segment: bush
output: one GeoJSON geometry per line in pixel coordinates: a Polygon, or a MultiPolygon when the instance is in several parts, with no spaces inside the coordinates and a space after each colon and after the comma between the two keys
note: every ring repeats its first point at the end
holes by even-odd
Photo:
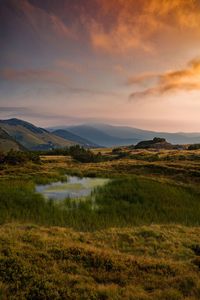
{"type": "Polygon", "coordinates": [[[15,165],[25,163],[29,161],[31,161],[35,163],[40,163],[40,157],[37,153],[31,152],[27,152],[15,151],[11,149],[7,154],[3,153],[0,153],[0,164],[6,163],[8,164],[15,165]]]}
{"type": "Polygon", "coordinates": [[[200,144],[193,144],[189,146],[188,149],[189,150],[199,150],[200,148],[200,144]]]}
{"type": "Polygon", "coordinates": [[[98,162],[99,162],[103,161],[103,157],[101,153],[94,154],[92,151],[79,145],[75,145],[67,148],[58,149],[42,152],[38,152],[38,154],[47,155],[60,155],[69,156],[69,155],[76,160],[83,163],[98,162]]]}
{"type": "Polygon", "coordinates": [[[94,154],[91,150],[85,148],[78,145],[74,145],[76,146],[71,146],[69,149],[69,154],[76,160],[80,162],[86,163],[93,162],[101,162],[103,159],[102,154],[99,152],[98,154],[94,154]]]}

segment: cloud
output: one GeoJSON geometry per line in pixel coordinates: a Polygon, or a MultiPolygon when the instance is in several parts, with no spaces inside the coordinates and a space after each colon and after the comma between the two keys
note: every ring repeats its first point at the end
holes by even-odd
{"type": "Polygon", "coordinates": [[[42,115],[41,116],[45,115],[41,113],[41,109],[40,112],[36,110],[29,107],[21,106],[1,106],[0,109],[0,118],[4,118],[3,119],[8,118],[21,117],[25,117],[29,116],[31,117],[42,115]]]}
{"type": "Polygon", "coordinates": [[[70,87],[69,90],[71,93],[76,94],[80,94],[80,95],[84,94],[92,96],[98,95],[102,96],[106,96],[119,97],[120,95],[120,94],[115,92],[109,91],[105,91],[94,89],[95,90],[87,88],[74,87],[70,87]]]}
{"type": "Polygon", "coordinates": [[[139,84],[145,83],[145,82],[150,80],[153,79],[157,78],[159,75],[159,74],[151,72],[148,72],[144,73],[140,75],[136,76],[131,76],[133,77],[128,78],[127,83],[128,85],[139,84]]]}
{"type": "Polygon", "coordinates": [[[115,53],[122,54],[130,52],[134,49],[138,49],[147,52],[154,52],[155,50],[153,39],[157,37],[158,34],[169,33],[177,29],[182,30],[188,29],[199,30],[200,17],[199,4],[198,0],[132,0],[96,0],[97,6],[97,14],[93,17],[90,15],[85,18],[85,24],[87,27],[91,43],[94,48],[111,54],[115,53]]]}
{"type": "Polygon", "coordinates": [[[13,81],[18,81],[28,83],[28,82],[33,83],[33,82],[42,83],[46,82],[47,83],[52,83],[66,86],[69,81],[69,77],[67,76],[63,73],[55,71],[42,69],[26,69],[22,70],[10,69],[5,69],[1,71],[0,70],[0,75],[4,80],[13,81]]]}
{"type": "Polygon", "coordinates": [[[3,113],[14,113],[12,112],[26,113],[30,111],[30,109],[26,107],[18,107],[10,106],[12,107],[8,106],[1,106],[0,108],[0,112],[3,113]]]}
{"type": "Polygon", "coordinates": [[[157,83],[152,87],[145,89],[141,91],[137,91],[132,93],[129,98],[132,99],[138,99],[153,96],[158,96],[163,95],[170,92],[185,91],[189,91],[200,90],[200,59],[194,59],[188,63],[186,68],[178,70],[172,71],[168,71],[162,74],[146,73],[141,75],[130,78],[128,81],[129,84],[141,84],[145,81],[151,80],[152,79],[156,79],[157,83]]]}
{"type": "MultiPolygon", "coordinates": [[[[9,0],[6,2],[7,8],[8,6],[11,11],[15,12],[15,16],[23,22],[25,26],[29,25],[36,34],[42,39],[50,40],[57,38],[67,39],[72,38],[76,38],[76,35],[72,28],[68,27],[64,22],[61,17],[57,15],[52,12],[49,12],[33,4],[28,0],[9,0]]],[[[4,11],[7,12],[7,10],[4,11]]]]}
{"type": "MultiPolygon", "coordinates": [[[[137,50],[149,53],[156,53],[156,45],[159,36],[169,37],[174,34],[179,35],[189,29],[193,35],[197,30],[199,33],[200,15],[200,5],[199,0],[115,0],[78,0],[74,1],[66,0],[59,1],[19,0],[5,0],[3,6],[7,5],[18,19],[23,23],[23,30],[28,24],[37,35],[41,41],[47,40],[54,41],[58,39],[60,43],[66,40],[73,40],[80,43],[88,43],[94,49],[104,53],[115,54],[132,54],[133,50],[137,50]]],[[[14,17],[9,15],[7,26],[9,28],[9,22],[13,22],[14,17]]],[[[3,17],[8,10],[2,13],[3,17]]]]}
{"type": "Polygon", "coordinates": [[[67,69],[75,72],[81,74],[84,72],[85,67],[82,65],[75,62],[69,61],[71,60],[61,59],[57,59],[54,64],[55,64],[56,67],[63,69],[67,69]]]}
{"type": "Polygon", "coordinates": [[[44,85],[44,83],[50,84],[51,88],[52,84],[57,86],[57,89],[54,85],[54,93],[61,93],[59,92],[84,95],[82,94],[93,96],[97,95],[104,96],[108,96],[119,97],[119,94],[115,92],[88,88],[86,87],[73,86],[70,84],[70,80],[68,76],[63,73],[59,71],[55,71],[43,69],[26,69],[22,70],[12,69],[4,69],[0,71],[0,79],[9,81],[13,81],[26,84],[31,84],[35,83],[39,84],[44,85]]]}
{"type": "Polygon", "coordinates": [[[61,37],[75,37],[74,33],[72,33],[72,32],[64,23],[61,19],[54,15],[51,15],[49,16],[50,22],[52,26],[53,31],[61,37]]]}

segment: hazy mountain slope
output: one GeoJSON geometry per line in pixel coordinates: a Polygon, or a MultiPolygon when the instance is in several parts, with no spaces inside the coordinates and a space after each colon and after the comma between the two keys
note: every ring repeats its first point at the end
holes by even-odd
{"type": "Polygon", "coordinates": [[[97,129],[107,133],[108,134],[114,137],[122,138],[126,138],[128,139],[132,138],[141,139],[143,136],[144,138],[148,136],[148,133],[151,133],[155,135],[155,132],[151,131],[145,130],[140,129],[126,126],[116,126],[108,124],[100,123],[91,123],[90,126],[97,129]]]}
{"type": "Polygon", "coordinates": [[[8,134],[15,139],[15,140],[26,148],[32,150],[48,150],[48,149],[64,147],[74,144],[70,141],[68,141],[51,133],[50,133],[46,130],[35,126],[30,123],[21,120],[15,119],[11,119],[7,120],[1,120],[0,123],[0,127],[8,134]]]}
{"type": "Polygon", "coordinates": [[[10,136],[1,128],[0,129],[0,151],[6,152],[12,149],[15,150],[19,151],[20,150],[24,150],[24,147],[23,147],[10,136]]]}
{"type": "Polygon", "coordinates": [[[125,126],[115,126],[107,124],[99,123],[90,123],[74,126],[60,126],[49,128],[50,131],[52,131],[60,129],[67,130],[85,139],[87,139],[94,143],[107,147],[112,146],[128,145],[132,144],[136,144],[141,141],[153,139],[156,135],[156,137],[164,138],[168,141],[173,144],[189,144],[200,143],[200,133],[192,133],[176,132],[178,133],[159,132],[146,130],[125,126]]]}
{"type": "Polygon", "coordinates": [[[151,139],[153,139],[155,136],[158,137],[164,138],[171,143],[176,144],[186,144],[199,143],[200,141],[200,133],[177,133],[159,132],[144,130],[141,129],[124,126],[114,126],[106,124],[98,124],[93,123],[95,124],[90,124],[90,126],[98,130],[100,130],[114,137],[130,139],[135,139],[139,141],[151,139]]]}
{"type": "Polygon", "coordinates": [[[128,145],[133,144],[138,142],[138,139],[134,138],[130,138],[128,139],[110,135],[105,132],[91,126],[87,125],[81,125],[77,126],[72,126],[67,128],[68,130],[69,131],[80,136],[85,139],[87,139],[93,142],[94,143],[107,147],[117,146],[122,145],[128,145]]]}
{"type": "Polygon", "coordinates": [[[52,133],[57,136],[61,137],[68,140],[79,144],[83,146],[87,147],[96,148],[101,146],[92,142],[77,135],[67,130],[59,129],[52,132],[52,133]]]}

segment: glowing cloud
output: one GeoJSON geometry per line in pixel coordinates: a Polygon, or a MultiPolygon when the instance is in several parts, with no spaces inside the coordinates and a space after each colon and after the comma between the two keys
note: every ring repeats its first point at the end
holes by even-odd
{"type": "Polygon", "coordinates": [[[134,49],[139,49],[148,52],[154,51],[154,44],[151,39],[160,33],[173,31],[174,27],[181,29],[191,29],[199,30],[200,14],[198,8],[200,3],[196,0],[175,0],[171,1],[165,0],[128,0],[124,1],[120,0],[97,0],[99,8],[97,17],[87,19],[87,25],[92,45],[95,49],[97,49],[112,53],[125,53],[134,49]]]}
{"type": "Polygon", "coordinates": [[[171,71],[161,74],[144,74],[130,78],[128,81],[129,84],[140,84],[146,81],[153,79],[157,80],[158,83],[152,87],[138,92],[135,92],[130,95],[130,99],[141,98],[160,95],[164,94],[168,92],[181,91],[187,91],[200,90],[200,59],[194,59],[188,63],[187,68],[179,70],[171,71]]]}

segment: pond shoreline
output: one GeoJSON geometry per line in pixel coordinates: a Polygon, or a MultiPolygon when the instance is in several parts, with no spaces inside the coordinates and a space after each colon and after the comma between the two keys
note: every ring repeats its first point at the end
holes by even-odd
{"type": "Polygon", "coordinates": [[[93,190],[97,187],[99,187],[104,185],[110,180],[108,179],[100,178],[80,177],[82,178],[75,176],[67,176],[67,182],[57,181],[47,184],[37,184],[35,190],[36,192],[41,194],[47,199],[59,200],[63,200],[67,198],[73,199],[85,197],[90,196],[93,190]]]}

